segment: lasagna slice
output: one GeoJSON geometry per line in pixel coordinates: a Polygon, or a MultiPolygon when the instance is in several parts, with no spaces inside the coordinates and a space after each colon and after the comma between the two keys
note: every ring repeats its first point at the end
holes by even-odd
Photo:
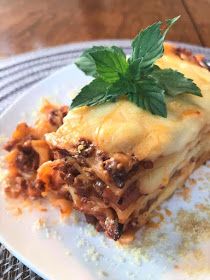
{"type": "MultiPolygon", "coordinates": [[[[164,118],[150,114],[124,98],[115,103],[109,103],[92,107],[83,107],[70,110],[62,123],[62,118],[52,129],[48,129],[38,136],[31,133],[23,133],[22,138],[14,141],[7,149],[14,151],[14,155],[8,154],[13,158],[10,167],[15,166],[15,172],[10,177],[14,180],[20,177],[28,179],[34,190],[38,190],[38,195],[48,199],[61,209],[62,214],[70,213],[69,205],[85,214],[87,222],[94,224],[98,231],[104,231],[107,236],[115,240],[125,237],[128,232],[133,232],[146,222],[152,211],[165,200],[170,197],[177,188],[181,187],[193,170],[210,158],[210,74],[203,63],[201,56],[193,56],[188,52],[169,46],[165,46],[165,55],[156,62],[160,68],[171,68],[183,73],[187,77],[193,79],[202,91],[203,98],[188,94],[178,96],[174,98],[167,97],[168,118],[164,118]],[[42,160],[43,153],[39,153],[39,158],[33,141],[44,141],[44,145],[49,149],[48,156],[42,160]],[[28,166],[23,159],[25,154],[24,144],[29,142],[31,149],[29,154],[34,161],[28,166]]],[[[9,191],[13,190],[15,185],[10,184],[9,191]]]]}
{"type": "Polygon", "coordinates": [[[195,82],[201,89],[203,98],[187,94],[167,99],[168,117],[164,118],[150,114],[124,98],[116,103],[111,103],[90,107],[83,107],[70,110],[64,120],[64,124],[55,132],[46,134],[45,138],[54,154],[54,161],[50,161],[42,165],[38,171],[38,180],[44,182],[48,193],[53,189],[68,188],[74,208],[84,213],[88,222],[93,223],[98,230],[103,231],[112,239],[118,240],[122,234],[140,227],[147,221],[150,214],[156,207],[173,194],[175,190],[183,184],[192,171],[206,161],[210,156],[210,73],[203,66],[200,58],[166,45],[164,55],[157,63],[159,67],[176,69],[195,82]]]}

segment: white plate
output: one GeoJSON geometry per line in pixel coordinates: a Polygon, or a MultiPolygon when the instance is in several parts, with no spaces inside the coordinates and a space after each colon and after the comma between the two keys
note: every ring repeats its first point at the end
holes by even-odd
{"type": "MultiPolygon", "coordinates": [[[[2,190],[0,197],[0,241],[20,260],[34,271],[45,279],[64,280],[94,280],[98,279],[125,280],[129,279],[156,280],[210,279],[209,269],[210,265],[210,248],[208,242],[197,244],[198,248],[204,249],[205,258],[202,264],[198,259],[190,269],[187,265],[182,269],[175,269],[174,265],[181,266],[186,259],[190,259],[190,246],[188,256],[185,258],[176,253],[177,245],[184,237],[174,229],[174,221],[172,222],[170,217],[165,217],[165,221],[158,230],[148,230],[147,235],[144,230],[139,232],[139,236],[143,235],[147,236],[143,246],[141,236],[132,247],[122,248],[113,241],[108,239],[102,234],[96,234],[92,227],[86,224],[79,215],[79,223],[75,222],[78,216],[74,214],[67,223],[56,223],[59,219],[57,210],[51,209],[45,213],[25,210],[21,216],[14,216],[7,209],[8,205],[5,201],[2,190]],[[47,219],[47,229],[35,230],[33,225],[39,217],[47,219]],[[196,269],[195,263],[199,263],[199,267],[196,269]],[[192,273],[188,272],[193,269],[192,273]]],[[[64,104],[70,104],[71,94],[90,80],[73,65],[64,68],[45,80],[37,84],[30,89],[7,110],[0,118],[0,133],[9,136],[19,121],[26,120],[30,122],[34,111],[39,107],[41,97],[53,98],[64,104]]],[[[192,187],[192,198],[190,202],[185,202],[178,194],[163,205],[172,210],[174,217],[181,208],[191,211],[196,204],[203,202],[209,204],[205,199],[210,197],[210,189],[206,188],[209,184],[206,178],[210,173],[209,167],[204,166],[194,173],[194,178],[204,176],[204,181],[197,182],[196,186],[192,187]]]]}

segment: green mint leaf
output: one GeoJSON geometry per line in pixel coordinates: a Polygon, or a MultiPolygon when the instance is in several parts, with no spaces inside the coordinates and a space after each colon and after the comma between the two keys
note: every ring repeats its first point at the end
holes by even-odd
{"type": "Polygon", "coordinates": [[[121,77],[121,78],[110,86],[107,93],[110,96],[114,96],[115,98],[121,96],[125,96],[128,92],[133,93],[137,92],[136,91],[136,84],[129,80],[124,77],[121,77]]]}
{"type": "Polygon", "coordinates": [[[115,81],[119,78],[119,74],[123,75],[128,67],[128,64],[126,60],[126,56],[122,49],[114,46],[112,47],[95,46],[85,51],[81,56],[75,63],[79,69],[80,69],[87,75],[95,77],[100,77],[106,81],[111,82],[115,81]]]}
{"type": "Polygon", "coordinates": [[[134,84],[128,80],[123,77],[121,79],[112,84],[106,82],[100,78],[98,78],[94,79],[91,83],[81,89],[80,93],[73,99],[71,106],[71,108],[79,107],[84,106],[92,106],[97,104],[101,104],[107,102],[113,102],[117,101],[118,97],[123,96],[125,96],[127,92],[136,92],[136,88],[134,84]]]}
{"type": "Polygon", "coordinates": [[[164,93],[164,90],[158,86],[158,84],[152,79],[147,79],[140,81],[137,85],[137,89],[136,93],[129,93],[128,95],[128,99],[132,102],[134,102],[137,106],[142,108],[152,113],[152,114],[161,116],[166,118],[167,116],[167,112],[164,93]]]}
{"type": "Polygon", "coordinates": [[[164,37],[165,37],[167,33],[173,24],[177,22],[175,21],[178,21],[180,17],[180,15],[171,19],[167,19],[166,22],[167,26],[164,32],[163,33],[164,37]]]}
{"type": "Polygon", "coordinates": [[[128,74],[130,77],[130,79],[136,80],[140,80],[141,76],[142,68],[141,66],[142,58],[132,61],[129,60],[129,65],[128,74]]]}
{"type": "Polygon", "coordinates": [[[112,46],[111,49],[115,52],[119,54],[117,55],[124,57],[122,58],[126,59],[126,55],[123,50],[122,48],[116,46],[112,46]]]}
{"type": "Polygon", "coordinates": [[[162,88],[164,88],[166,94],[173,97],[180,94],[187,93],[199,96],[202,96],[201,91],[195,83],[191,79],[187,78],[181,73],[175,70],[171,69],[161,69],[157,67],[156,67],[154,71],[151,72],[150,77],[154,78],[162,88]]]}
{"type": "Polygon", "coordinates": [[[88,53],[84,55],[79,58],[75,63],[80,70],[81,70],[87,75],[94,77],[96,77],[96,68],[94,60],[88,53]]]}
{"type": "Polygon", "coordinates": [[[97,75],[95,62],[91,55],[91,53],[102,50],[109,49],[108,47],[100,46],[95,46],[93,47],[88,49],[84,51],[82,55],[77,59],[75,63],[80,70],[81,70],[87,75],[94,77],[98,76],[97,75]]]}
{"type": "Polygon", "coordinates": [[[84,106],[92,106],[98,104],[100,104],[106,102],[107,98],[106,93],[107,95],[107,91],[110,86],[110,84],[99,78],[96,78],[89,84],[82,88],[80,92],[73,100],[71,106],[71,108],[79,107],[84,106]]]}
{"type": "Polygon", "coordinates": [[[85,55],[86,54],[90,54],[94,52],[104,50],[109,49],[109,47],[103,46],[94,46],[90,48],[85,50],[83,53],[85,55]]]}
{"type": "Polygon", "coordinates": [[[95,62],[97,75],[106,81],[112,83],[116,81],[123,75],[127,72],[128,64],[126,60],[126,56],[124,55],[123,51],[116,47],[104,50],[97,51],[90,54],[94,61],[95,62]]]}
{"type": "Polygon", "coordinates": [[[141,68],[148,68],[152,67],[155,61],[160,58],[163,54],[163,44],[166,34],[172,25],[177,21],[179,17],[175,17],[177,18],[170,19],[166,21],[166,26],[165,30],[161,31],[162,22],[157,22],[143,30],[136,36],[132,43],[132,47],[133,49],[131,57],[131,61],[137,60],[138,59],[142,59],[141,62],[141,68]]]}

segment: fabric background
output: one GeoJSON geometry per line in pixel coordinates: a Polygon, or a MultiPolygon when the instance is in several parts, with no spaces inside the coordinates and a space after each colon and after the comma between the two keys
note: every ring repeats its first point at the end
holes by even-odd
{"type": "MultiPolygon", "coordinates": [[[[130,40],[108,40],[103,41],[96,41],[81,43],[70,44],[52,48],[45,49],[16,56],[6,59],[0,59],[0,113],[29,87],[45,78],[62,67],[73,62],[85,49],[94,45],[116,45],[123,48],[127,55],[131,52],[130,44],[130,40]]],[[[41,278],[34,273],[15,258],[9,252],[1,243],[0,245],[0,280],[40,280],[41,278]]],[[[209,65],[210,65],[210,49],[192,45],[179,43],[175,43],[175,44],[188,49],[195,53],[199,53],[204,54],[209,65]]]]}

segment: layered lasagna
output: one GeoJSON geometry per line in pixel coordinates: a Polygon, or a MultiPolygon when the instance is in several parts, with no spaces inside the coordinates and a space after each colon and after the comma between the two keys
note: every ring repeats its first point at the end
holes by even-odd
{"type": "Polygon", "coordinates": [[[187,51],[166,45],[164,56],[156,62],[160,68],[171,68],[183,73],[187,77],[193,79],[202,91],[203,99],[193,95],[180,95],[173,98],[167,97],[168,118],[155,116],[123,98],[117,102],[89,107],[85,106],[68,111],[66,106],[61,107],[48,103],[42,108],[38,119],[33,128],[24,123],[19,124],[5,148],[9,151],[7,158],[9,174],[5,191],[10,197],[17,197],[22,196],[37,199],[42,197],[51,201],[54,205],[58,206],[63,214],[70,213],[72,208],[84,213],[87,222],[93,224],[98,231],[103,231],[109,237],[116,240],[137,229],[147,222],[153,210],[172,195],[176,189],[182,186],[193,170],[210,158],[210,74],[203,61],[201,56],[195,56],[187,51]]]}

